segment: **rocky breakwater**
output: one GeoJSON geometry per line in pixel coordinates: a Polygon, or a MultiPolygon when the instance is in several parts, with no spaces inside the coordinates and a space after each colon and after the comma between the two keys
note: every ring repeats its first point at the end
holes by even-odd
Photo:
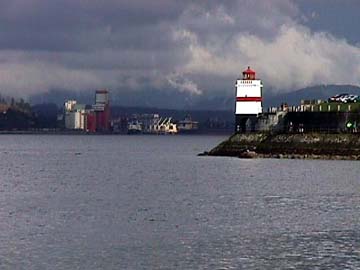
{"type": "Polygon", "coordinates": [[[221,143],[209,152],[205,152],[204,155],[217,156],[234,156],[244,158],[295,158],[322,159],[333,159],[356,160],[360,160],[360,135],[354,134],[332,134],[316,133],[294,134],[277,134],[255,133],[247,134],[235,134],[225,141],[221,143]]]}

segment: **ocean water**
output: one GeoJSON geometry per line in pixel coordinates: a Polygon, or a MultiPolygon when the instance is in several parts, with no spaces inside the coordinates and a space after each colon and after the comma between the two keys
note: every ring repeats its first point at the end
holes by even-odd
{"type": "Polygon", "coordinates": [[[0,269],[360,269],[360,163],[355,161],[288,160],[262,159],[249,160],[221,157],[198,157],[197,154],[210,149],[225,138],[220,136],[65,136],[1,135],[0,140],[0,269]]]}

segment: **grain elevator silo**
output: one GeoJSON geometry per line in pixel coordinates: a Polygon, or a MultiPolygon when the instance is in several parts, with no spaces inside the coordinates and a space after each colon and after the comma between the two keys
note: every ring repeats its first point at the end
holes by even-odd
{"type": "Polygon", "coordinates": [[[96,116],[96,131],[104,132],[109,131],[110,123],[110,109],[109,98],[109,94],[108,90],[97,90],[95,93],[95,103],[93,106],[96,116]]]}

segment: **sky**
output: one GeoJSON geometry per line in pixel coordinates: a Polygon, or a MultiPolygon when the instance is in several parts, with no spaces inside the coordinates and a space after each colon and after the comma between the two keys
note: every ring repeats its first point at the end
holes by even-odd
{"type": "Polygon", "coordinates": [[[14,0],[0,2],[0,93],[26,97],[30,95],[56,89],[93,91],[99,88],[107,88],[114,92],[145,90],[160,90],[184,92],[197,96],[212,93],[233,93],[235,80],[247,66],[251,66],[267,87],[276,92],[287,92],[318,84],[360,84],[360,0],[200,0],[196,1],[178,0],[14,0]]]}

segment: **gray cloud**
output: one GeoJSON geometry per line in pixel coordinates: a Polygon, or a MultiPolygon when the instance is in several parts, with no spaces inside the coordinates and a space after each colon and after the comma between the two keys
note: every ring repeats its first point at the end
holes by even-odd
{"type": "Polygon", "coordinates": [[[360,6],[360,1],[356,0],[318,0],[314,1],[302,0],[297,0],[296,3],[297,3],[302,14],[302,22],[311,29],[316,32],[328,32],[340,39],[346,38],[345,39],[352,44],[360,44],[360,28],[355,26],[360,25],[360,18],[359,14],[360,6]]]}
{"type": "Polygon", "coordinates": [[[152,89],[185,91],[195,94],[205,94],[211,91],[226,91],[232,94],[234,80],[248,64],[256,69],[266,85],[278,90],[288,90],[320,83],[359,83],[360,75],[359,47],[336,35],[329,34],[325,30],[313,31],[310,21],[316,19],[317,9],[307,9],[311,4],[289,0],[274,0],[202,1],[197,3],[193,1],[145,0],[122,1],[68,0],[43,1],[39,0],[13,0],[0,3],[0,91],[20,95],[26,95],[55,88],[84,90],[107,87],[115,91],[123,89],[152,89]]]}
{"type": "MultiPolygon", "coordinates": [[[[315,84],[344,83],[359,84],[360,78],[360,47],[350,44],[346,40],[337,38],[331,34],[324,32],[315,32],[300,23],[303,19],[303,15],[293,1],[270,1],[254,1],[249,4],[245,1],[239,1],[244,6],[230,9],[220,6],[212,10],[203,10],[197,14],[184,19],[183,27],[175,31],[174,38],[188,44],[188,52],[191,56],[191,60],[184,66],[182,72],[186,74],[205,74],[223,79],[224,88],[231,90],[234,78],[249,64],[254,67],[267,86],[279,91],[289,91],[315,84]],[[192,26],[198,24],[192,23],[187,27],[190,18],[195,18],[196,22],[208,21],[210,25],[214,24],[219,27],[225,24],[229,25],[228,31],[216,31],[208,33],[204,36],[203,32],[192,26]],[[216,16],[220,9],[222,16],[216,16]]],[[[199,84],[202,89],[206,86],[199,84]]]]}
{"type": "Polygon", "coordinates": [[[201,45],[195,37],[187,38],[192,34],[187,32],[181,32],[182,37],[189,40],[189,50],[192,55],[191,60],[184,68],[185,72],[190,74],[201,73],[228,78],[229,74],[234,78],[244,67],[244,63],[250,63],[258,72],[263,79],[266,85],[276,89],[294,89],[315,84],[342,83],[346,83],[359,84],[360,76],[360,48],[353,46],[342,40],[338,40],[326,33],[312,33],[304,27],[296,26],[282,26],[279,32],[274,39],[270,41],[255,35],[249,34],[240,34],[234,39],[234,43],[230,46],[228,50],[221,55],[213,53],[214,49],[201,45]]]}
{"type": "Polygon", "coordinates": [[[202,90],[200,89],[199,88],[197,84],[187,78],[185,78],[180,74],[170,74],[167,78],[169,84],[174,88],[180,91],[181,92],[188,92],[192,94],[198,95],[202,94],[202,90]]]}

